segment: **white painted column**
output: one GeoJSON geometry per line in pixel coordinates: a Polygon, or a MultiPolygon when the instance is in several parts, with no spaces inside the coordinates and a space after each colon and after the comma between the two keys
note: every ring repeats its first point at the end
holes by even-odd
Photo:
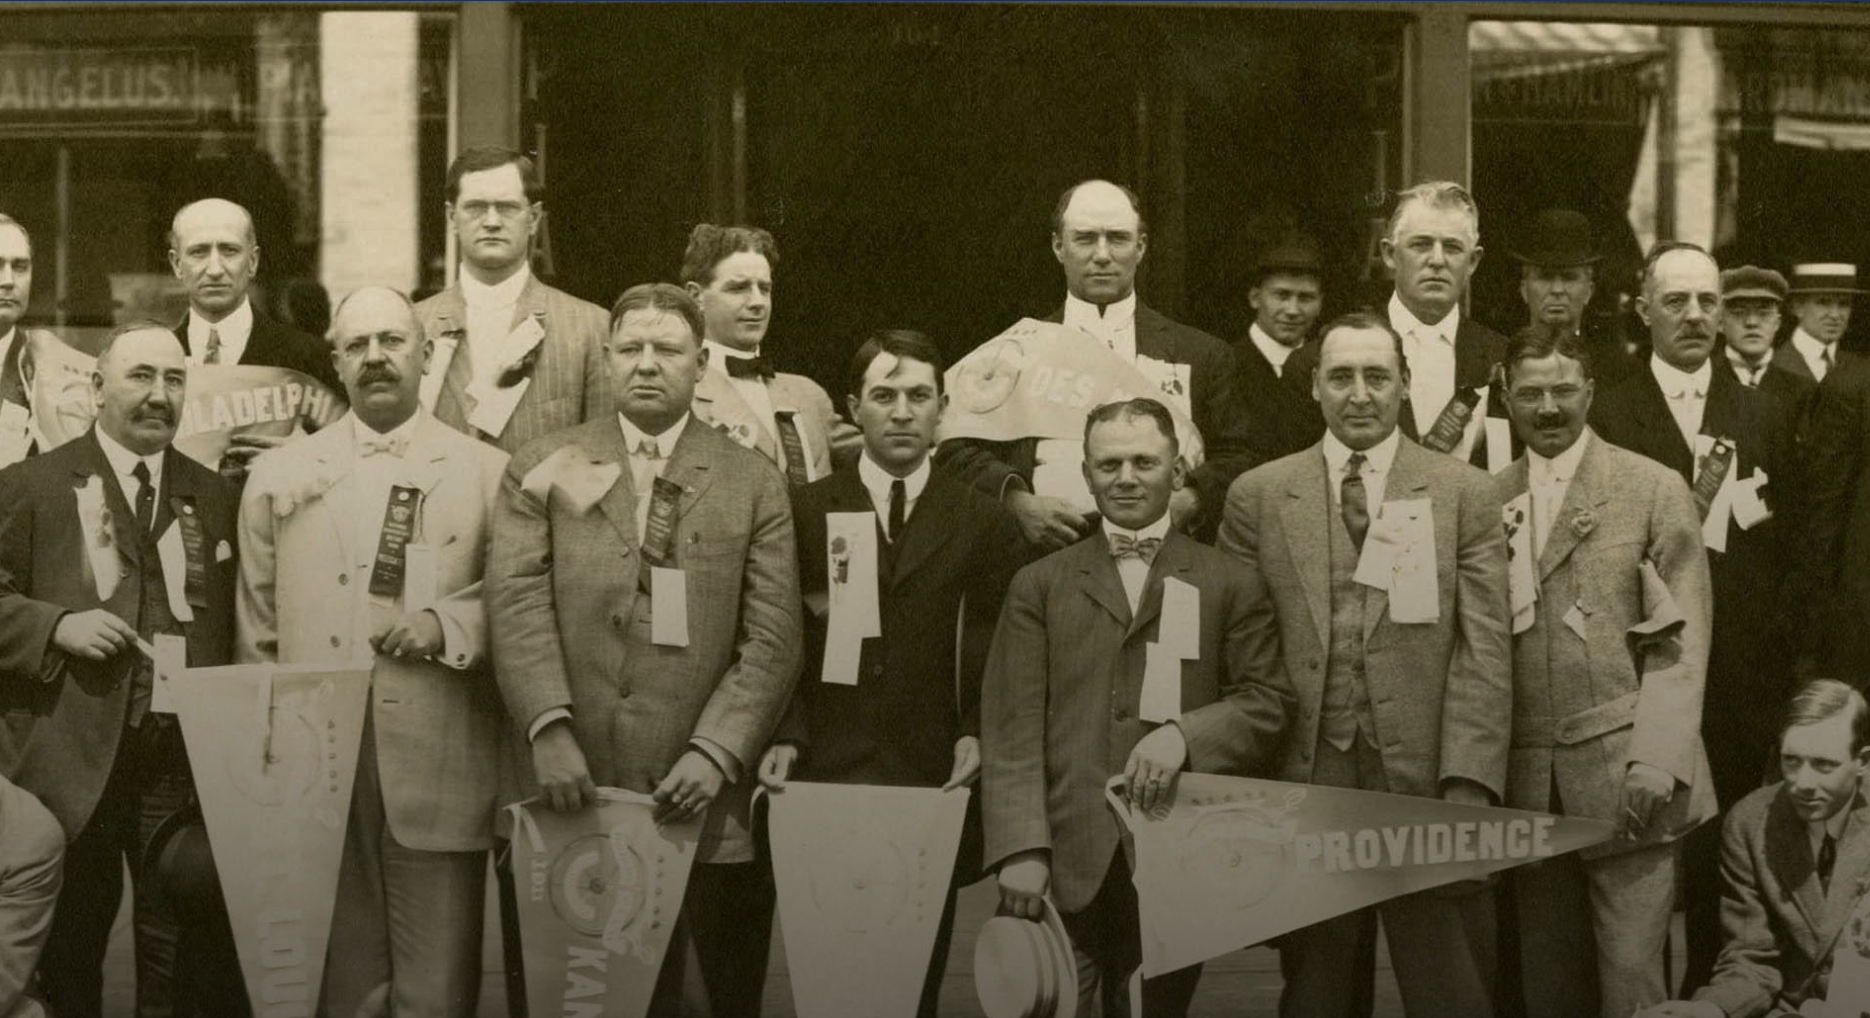
{"type": "Polygon", "coordinates": [[[407,291],[419,284],[418,149],[419,84],[418,79],[419,14],[393,11],[333,11],[320,14],[320,76],[324,113],[322,130],[320,276],[334,303],[350,292],[365,285],[388,285],[407,291]]]}

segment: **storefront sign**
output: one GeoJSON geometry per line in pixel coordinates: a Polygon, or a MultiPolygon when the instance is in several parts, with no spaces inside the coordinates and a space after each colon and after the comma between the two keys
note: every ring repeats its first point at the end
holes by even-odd
{"type": "Polygon", "coordinates": [[[1645,64],[1628,63],[1588,69],[1561,69],[1485,77],[1477,74],[1473,89],[1473,120],[1477,122],[1584,124],[1641,127],[1646,106],[1645,64]]]}
{"type": "MultiPolygon", "coordinates": [[[[208,104],[195,49],[184,47],[154,49],[0,50],[0,129],[150,125],[155,124],[186,125],[194,122],[205,105],[229,105],[224,97],[208,104]]],[[[226,89],[237,90],[235,82],[214,76],[226,89]]]]}

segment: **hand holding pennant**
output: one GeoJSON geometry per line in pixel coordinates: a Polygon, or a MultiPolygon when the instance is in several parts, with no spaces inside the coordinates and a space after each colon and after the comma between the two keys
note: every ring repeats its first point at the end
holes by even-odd
{"type": "Polygon", "coordinates": [[[1171,799],[1145,814],[1132,811],[1118,792],[1122,778],[1113,778],[1106,799],[1134,840],[1144,974],[1153,978],[1317,922],[1408,893],[1485,875],[1610,840],[1616,827],[1608,822],[1459,804],[1419,797],[1185,772],[1178,779],[1171,799]]]}

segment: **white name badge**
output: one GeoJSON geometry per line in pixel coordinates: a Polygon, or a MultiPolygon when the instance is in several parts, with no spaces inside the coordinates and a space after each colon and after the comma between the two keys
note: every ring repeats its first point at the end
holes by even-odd
{"type": "Polygon", "coordinates": [[[685,574],[684,570],[651,566],[651,643],[662,646],[685,647],[689,645],[685,574]]]}
{"type": "Polygon", "coordinates": [[[194,618],[192,609],[186,598],[187,561],[180,526],[172,520],[170,525],[158,540],[157,547],[171,614],[179,622],[192,622],[194,618]]]}
{"type": "Polygon", "coordinates": [[[404,545],[405,565],[403,595],[405,612],[421,611],[433,607],[438,598],[437,591],[438,582],[437,549],[432,545],[424,543],[404,545]]]}
{"type": "Polygon", "coordinates": [[[502,435],[519,402],[530,386],[532,379],[528,377],[519,380],[516,384],[503,388],[497,387],[490,383],[476,383],[469,387],[468,394],[475,402],[473,410],[467,417],[467,423],[478,430],[497,437],[502,435]]]}
{"type": "Polygon", "coordinates": [[[31,417],[27,408],[12,401],[0,400],[0,468],[22,460],[31,444],[32,437],[29,427],[31,417]]]}

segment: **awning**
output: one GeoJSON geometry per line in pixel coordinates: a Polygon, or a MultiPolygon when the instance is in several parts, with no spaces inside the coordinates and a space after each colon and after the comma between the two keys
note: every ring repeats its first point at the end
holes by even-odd
{"type": "Polygon", "coordinates": [[[1473,21],[1469,27],[1469,45],[1473,78],[1477,82],[1541,75],[1573,73],[1640,64],[1659,58],[1666,52],[1657,26],[1632,24],[1528,21],[1473,21]]]}

